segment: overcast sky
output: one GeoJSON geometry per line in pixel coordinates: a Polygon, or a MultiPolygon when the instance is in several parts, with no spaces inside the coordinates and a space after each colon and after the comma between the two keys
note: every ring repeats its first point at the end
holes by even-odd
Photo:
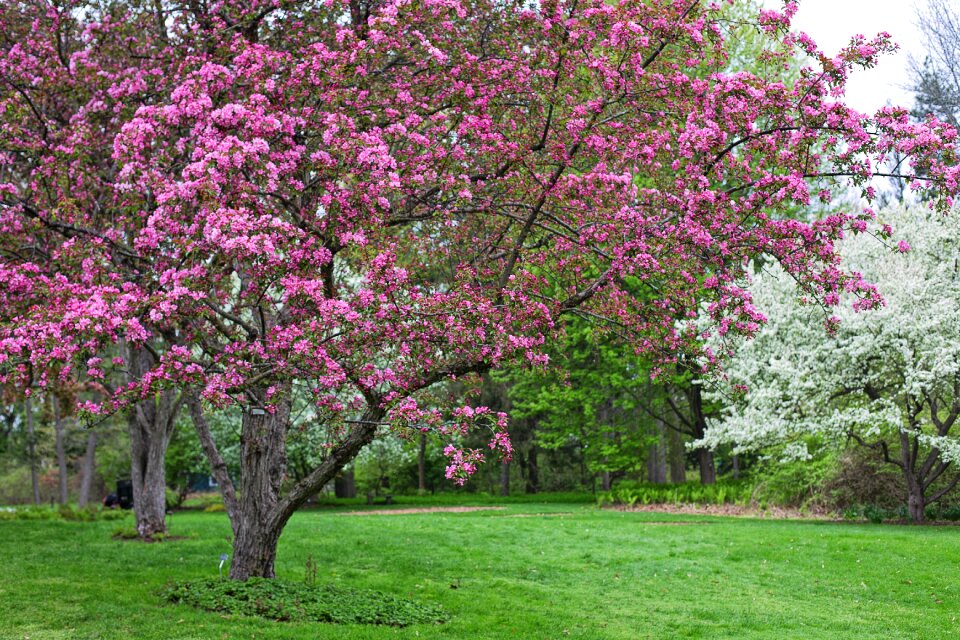
{"type": "MultiPolygon", "coordinates": [[[[826,54],[835,55],[856,33],[870,37],[882,31],[889,32],[901,48],[896,55],[882,57],[879,64],[871,70],[859,70],[851,76],[847,89],[847,104],[860,111],[871,112],[885,105],[888,100],[895,105],[911,107],[913,97],[904,87],[909,84],[907,69],[908,52],[922,59],[923,47],[916,25],[915,8],[920,0],[800,0],[800,8],[793,21],[793,28],[808,33],[826,54]]],[[[782,7],[781,0],[765,0],[764,4],[771,7],[782,7]]]]}

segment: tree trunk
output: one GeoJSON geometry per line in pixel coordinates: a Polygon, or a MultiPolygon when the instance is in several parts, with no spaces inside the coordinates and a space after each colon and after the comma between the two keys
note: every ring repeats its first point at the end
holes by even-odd
{"type": "Polygon", "coordinates": [[[507,461],[503,461],[501,465],[500,495],[507,498],[510,494],[510,463],[507,461]]]}
{"type": "Polygon", "coordinates": [[[95,431],[91,429],[88,434],[87,443],[81,473],[81,482],[78,499],[78,506],[85,507],[89,500],[91,488],[96,469],[95,456],[97,436],[95,431]]]}
{"type": "Polygon", "coordinates": [[[540,488],[538,460],[538,447],[531,443],[527,456],[527,475],[525,491],[529,494],[535,494],[539,492],[540,488]]]}
{"type": "Polygon", "coordinates": [[[356,498],[356,488],[354,472],[351,470],[343,472],[335,478],[334,487],[335,497],[340,498],[356,498]]]}
{"type": "Polygon", "coordinates": [[[670,473],[670,482],[676,484],[686,482],[686,453],[682,438],[680,433],[674,429],[667,429],[668,454],[670,473]]]}
{"type": "MultiPolygon", "coordinates": [[[[702,391],[701,385],[695,382],[691,384],[687,394],[693,420],[693,439],[700,439],[705,436],[706,428],[706,418],[703,410],[702,391]]],[[[713,452],[708,449],[700,449],[697,453],[701,484],[707,485],[716,483],[716,472],[713,452]]]]}
{"type": "MultiPolygon", "coordinates": [[[[241,483],[238,501],[238,518],[230,574],[230,579],[245,580],[251,577],[274,577],[274,565],[277,544],[284,522],[277,527],[274,523],[280,498],[280,491],[286,470],[285,442],[290,410],[289,402],[281,402],[272,413],[257,407],[247,409],[242,416],[241,445],[241,483]]],[[[256,397],[266,396],[262,391],[256,397]]]]}
{"type": "Polygon", "coordinates": [[[656,420],[656,441],[650,445],[648,450],[647,465],[647,473],[648,481],[652,483],[661,484],[666,483],[667,479],[667,472],[666,445],[664,432],[666,427],[660,420],[656,420]]]}
{"type": "Polygon", "coordinates": [[[697,454],[701,484],[708,485],[716,483],[716,474],[715,463],[713,453],[710,449],[704,448],[697,450],[697,454]]]}
{"type": "MultiPolygon", "coordinates": [[[[136,528],[141,538],[147,539],[157,534],[166,532],[165,516],[166,506],[165,456],[175,425],[177,415],[183,396],[170,389],[159,392],[155,397],[139,401],[133,405],[128,413],[128,427],[131,449],[131,474],[136,528]]],[[[130,348],[128,352],[131,381],[137,381],[152,368],[153,356],[144,348],[130,348]]]]}
{"type": "Polygon", "coordinates": [[[41,501],[38,475],[36,449],[36,441],[33,420],[32,398],[28,395],[24,401],[26,417],[27,441],[28,454],[30,469],[33,498],[35,505],[40,505],[41,501]]]}
{"type": "MultiPolygon", "coordinates": [[[[912,467],[908,467],[906,474],[908,498],[908,511],[910,519],[915,523],[922,523],[925,519],[925,511],[926,503],[922,478],[919,478],[916,474],[912,472],[912,467]]],[[[910,457],[915,460],[915,455],[910,457]]]]}
{"type": "MultiPolygon", "coordinates": [[[[923,494],[917,486],[910,486],[908,492],[908,510],[910,519],[917,524],[925,521],[925,503],[923,494]]],[[[915,483],[910,484],[915,485],[915,483]]]]}
{"type": "Polygon", "coordinates": [[[601,489],[604,491],[610,491],[612,484],[612,479],[610,471],[603,471],[601,477],[601,489]]]}
{"type": "MultiPolygon", "coordinates": [[[[248,408],[243,415],[241,435],[240,490],[238,494],[204,416],[199,397],[193,389],[187,389],[184,395],[211,471],[217,480],[234,533],[233,554],[229,575],[231,579],[245,580],[251,577],[273,577],[277,546],[281,532],[293,513],[340,472],[374,438],[383,415],[379,397],[370,401],[371,405],[341,443],[331,448],[323,461],[292,487],[287,495],[281,498],[280,490],[286,471],[285,439],[289,423],[290,406],[288,401],[278,401],[272,414],[259,407],[248,408]]],[[[248,395],[263,399],[265,394],[263,389],[248,389],[248,395]]],[[[289,397],[289,388],[280,392],[279,397],[289,397]]]]}
{"type": "Polygon", "coordinates": [[[65,439],[63,419],[60,410],[60,404],[58,399],[54,396],[52,399],[52,405],[55,434],[55,451],[58,465],[59,495],[59,504],[64,505],[68,503],[68,477],[65,444],[65,439]]]}
{"type": "MultiPolygon", "coordinates": [[[[282,527],[275,526],[269,521],[260,521],[255,515],[261,511],[248,503],[236,537],[233,544],[233,556],[230,566],[229,579],[243,581],[252,577],[275,578],[275,561],[278,542],[282,527]]],[[[241,494],[241,506],[244,501],[241,494]]]]}
{"type": "Polygon", "coordinates": [[[419,443],[417,460],[418,476],[418,492],[421,494],[425,494],[427,489],[426,484],[426,477],[425,460],[427,441],[427,434],[421,432],[419,443]]]}

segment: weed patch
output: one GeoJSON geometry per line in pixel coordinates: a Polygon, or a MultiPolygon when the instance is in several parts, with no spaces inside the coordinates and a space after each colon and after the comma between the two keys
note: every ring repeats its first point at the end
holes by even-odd
{"type": "Polygon", "coordinates": [[[414,624],[444,623],[448,617],[438,605],[424,604],[371,590],[350,589],[333,586],[315,586],[272,579],[252,578],[244,582],[228,580],[206,579],[175,583],[165,588],[161,595],[168,602],[186,604],[208,611],[247,616],[255,616],[281,621],[306,621],[347,624],[366,624],[402,627],[414,624]]]}

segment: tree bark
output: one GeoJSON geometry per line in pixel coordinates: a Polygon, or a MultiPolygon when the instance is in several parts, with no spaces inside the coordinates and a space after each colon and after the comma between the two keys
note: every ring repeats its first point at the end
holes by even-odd
{"type": "Polygon", "coordinates": [[[422,494],[426,493],[426,477],[425,460],[427,441],[427,434],[421,432],[419,443],[417,460],[418,476],[418,492],[422,494]]]}
{"type": "Polygon", "coordinates": [[[37,465],[36,446],[36,442],[33,419],[32,397],[27,396],[24,402],[26,418],[27,442],[28,454],[31,478],[31,482],[34,504],[39,506],[41,503],[37,465]]]}
{"type": "MultiPolygon", "coordinates": [[[[242,418],[241,443],[241,483],[239,499],[239,518],[230,575],[232,579],[245,580],[250,577],[274,577],[274,560],[281,527],[271,527],[279,502],[281,486],[286,474],[285,442],[290,412],[289,402],[281,401],[272,413],[263,408],[253,407],[246,410],[242,418]]],[[[255,395],[259,398],[265,398],[265,390],[259,390],[255,395]]]]}
{"type": "Polygon", "coordinates": [[[51,397],[55,434],[55,450],[58,466],[58,475],[59,485],[58,500],[59,504],[64,505],[68,503],[68,476],[65,445],[65,439],[63,419],[60,410],[60,404],[56,396],[51,397]]]}
{"type": "MultiPolygon", "coordinates": [[[[148,539],[159,533],[166,533],[165,513],[166,503],[165,455],[175,426],[176,419],[183,397],[174,390],[167,389],[157,393],[155,397],[142,400],[134,404],[128,412],[128,427],[131,449],[131,474],[136,528],[141,538],[148,539]]],[[[152,368],[153,356],[145,348],[129,348],[128,357],[131,381],[137,381],[152,368]]]]}
{"type": "Polygon", "coordinates": [[[95,457],[97,437],[96,432],[91,429],[88,434],[87,443],[81,473],[81,481],[78,499],[78,505],[82,507],[86,506],[89,500],[93,479],[96,469],[95,457]]]}
{"type": "Polygon", "coordinates": [[[507,460],[501,463],[501,472],[500,495],[507,498],[510,494],[510,464],[507,460]]]}

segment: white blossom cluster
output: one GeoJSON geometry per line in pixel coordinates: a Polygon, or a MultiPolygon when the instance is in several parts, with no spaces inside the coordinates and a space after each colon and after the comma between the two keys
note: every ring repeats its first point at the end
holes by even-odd
{"type": "Polygon", "coordinates": [[[960,460],[960,442],[951,435],[938,435],[931,418],[931,405],[942,419],[956,400],[960,383],[960,226],[955,219],[919,207],[886,212],[880,216],[903,240],[894,248],[870,232],[845,238],[840,251],[849,268],[861,271],[867,280],[877,284],[887,305],[871,311],[854,311],[851,300],[844,300],[832,311],[804,301],[789,275],[774,265],[761,268],[750,287],[758,307],[766,311],[769,321],[754,339],[738,343],[725,367],[726,379],[714,395],[729,406],[726,412],[710,424],[707,435],[698,444],[714,447],[727,442],[740,452],[776,445],[783,446],[784,456],[799,459],[809,456],[806,445],[812,435],[825,442],[852,438],[869,445],[885,435],[894,439],[905,429],[926,445],[939,447],[946,461],[960,460]],[[824,323],[833,312],[840,320],[836,335],[828,335],[824,323]],[[746,386],[745,395],[733,391],[746,386]]]}

